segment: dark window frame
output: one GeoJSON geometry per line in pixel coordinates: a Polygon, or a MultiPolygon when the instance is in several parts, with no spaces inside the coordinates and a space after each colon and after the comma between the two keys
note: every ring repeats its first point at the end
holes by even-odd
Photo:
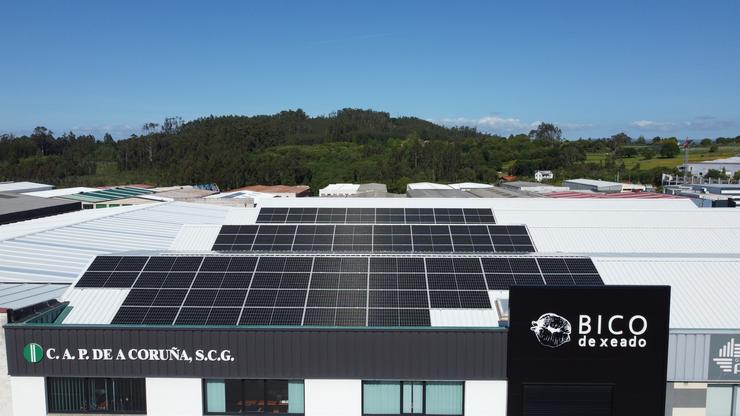
{"type": "Polygon", "coordinates": [[[45,377],[44,381],[45,387],[44,389],[46,409],[47,413],[56,414],[147,414],[147,406],[146,385],[145,378],[109,377],[45,377]],[[112,396],[111,403],[115,405],[116,401],[115,392],[116,391],[115,384],[116,381],[122,381],[141,382],[143,387],[141,399],[141,403],[143,406],[143,410],[138,410],[124,409],[120,410],[114,409],[95,409],[85,410],[81,409],[71,410],[64,410],[52,409],[51,396],[49,393],[49,379],[64,380],[80,380],[82,384],[83,394],[86,398],[90,397],[89,384],[90,380],[104,380],[106,385],[106,389],[112,396]]]}
{"type": "Polygon", "coordinates": [[[267,404],[262,412],[249,412],[245,411],[239,412],[208,412],[207,381],[220,380],[224,380],[224,382],[233,381],[240,381],[240,391],[244,394],[244,382],[249,381],[262,381],[263,399],[265,404],[268,402],[267,397],[267,383],[283,381],[287,383],[294,381],[299,381],[303,382],[303,399],[304,413],[283,413],[277,415],[292,416],[305,416],[305,379],[261,379],[239,378],[211,378],[207,379],[203,378],[201,384],[203,401],[202,399],[202,410],[204,415],[271,415],[277,413],[270,413],[267,408],[267,404]]]}
{"type": "Polygon", "coordinates": [[[398,383],[400,388],[399,407],[400,410],[398,414],[388,414],[388,416],[465,416],[465,381],[453,380],[430,380],[426,381],[418,380],[362,380],[361,387],[361,396],[362,416],[386,416],[384,415],[365,413],[364,400],[365,391],[364,387],[366,383],[381,382],[398,383]],[[457,383],[461,385],[462,389],[462,394],[461,411],[460,415],[440,415],[429,413],[427,413],[427,403],[426,396],[428,383],[457,383]],[[405,383],[422,383],[422,396],[423,400],[422,409],[422,413],[403,413],[403,400],[404,398],[403,387],[405,383]]]}

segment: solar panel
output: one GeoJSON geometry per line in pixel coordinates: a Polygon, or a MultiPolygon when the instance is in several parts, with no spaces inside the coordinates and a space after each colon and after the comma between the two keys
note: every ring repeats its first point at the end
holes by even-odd
{"type": "MultiPolygon", "coordinates": [[[[280,225],[262,224],[248,229],[249,234],[243,234],[243,227],[223,225],[213,247],[214,251],[272,252],[277,251],[304,252],[369,252],[382,253],[405,252],[450,252],[473,253],[514,252],[534,252],[535,249],[525,226],[489,225],[392,225],[280,225]]],[[[222,270],[226,265],[210,261],[202,265],[201,270],[222,270]]]]}
{"type": "Polygon", "coordinates": [[[113,319],[113,324],[191,325],[429,326],[429,309],[491,309],[488,290],[507,290],[513,285],[604,285],[597,270],[589,258],[509,256],[483,257],[425,257],[361,256],[350,257],[230,256],[219,255],[202,257],[168,256],[137,257],[130,261],[125,257],[101,256],[92,263],[98,271],[87,270],[75,285],[80,288],[105,287],[131,289],[113,319]]]}
{"type": "MultiPolygon", "coordinates": [[[[316,223],[351,224],[416,224],[420,223],[435,224],[495,224],[495,219],[491,209],[468,208],[431,208],[427,209],[415,208],[278,208],[266,207],[260,209],[256,223],[261,224],[287,224],[316,223]]],[[[230,226],[231,231],[239,226],[230,226]]]]}

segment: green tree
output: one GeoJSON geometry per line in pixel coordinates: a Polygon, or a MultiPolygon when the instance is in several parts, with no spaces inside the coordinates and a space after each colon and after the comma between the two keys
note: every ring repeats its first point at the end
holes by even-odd
{"type": "Polygon", "coordinates": [[[713,169],[709,169],[707,173],[706,173],[704,177],[714,179],[721,179],[725,177],[725,175],[719,170],[713,169]]]}
{"type": "Polygon", "coordinates": [[[681,152],[675,140],[665,140],[660,146],[659,154],[663,158],[672,158],[677,156],[681,152]]]}
{"type": "Polygon", "coordinates": [[[645,160],[649,160],[655,158],[656,154],[655,150],[651,147],[645,147],[643,150],[642,148],[640,153],[645,160]]]}
{"type": "Polygon", "coordinates": [[[701,140],[700,145],[703,147],[707,147],[711,146],[713,142],[712,140],[708,138],[705,138],[701,140]]]}
{"type": "Polygon", "coordinates": [[[546,143],[558,143],[562,141],[562,132],[560,128],[555,125],[551,123],[546,123],[542,122],[536,129],[530,131],[529,134],[530,139],[534,141],[546,143]]]}

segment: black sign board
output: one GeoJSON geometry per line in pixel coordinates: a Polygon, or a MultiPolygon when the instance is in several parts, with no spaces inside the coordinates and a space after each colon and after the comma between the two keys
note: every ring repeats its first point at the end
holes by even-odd
{"type": "Polygon", "coordinates": [[[505,355],[507,332],[499,329],[373,328],[215,328],[46,325],[5,325],[8,372],[12,376],[137,377],[259,378],[310,378],[486,380],[504,380],[506,367],[505,355]]]}
{"type": "Polygon", "coordinates": [[[563,287],[512,287],[510,291],[510,321],[507,372],[508,384],[508,416],[535,414],[546,408],[548,415],[625,415],[664,415],[666,383],[670,302],[670,287],[640,286],[563,287]]]}

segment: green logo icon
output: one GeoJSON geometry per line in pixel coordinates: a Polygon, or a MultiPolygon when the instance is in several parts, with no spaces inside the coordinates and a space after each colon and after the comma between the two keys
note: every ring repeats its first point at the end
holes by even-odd
{"type": "Polygon", "coordinates": [[[27,362],[34,363],[41,362],[44,356],[44,352],[42,346],[37,343],[29,343],[24,347],[23,352],[24,357],[27,362]]]}

